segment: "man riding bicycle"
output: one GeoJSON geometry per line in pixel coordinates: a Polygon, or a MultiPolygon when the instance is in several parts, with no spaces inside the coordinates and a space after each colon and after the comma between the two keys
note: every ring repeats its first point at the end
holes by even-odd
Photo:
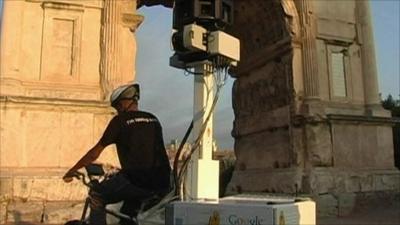
{"type": "MultiPolygon", "coordinates": [[[[89,194],[90,198],[90,213],[89,220],[90,224],[101,225],[106,224],[106,214],[105,209],[106,205],[124,201],[121,212],[130,216],[135,217],[143,201],[154,195],[167,193],[170,189],[170,174],[171,170],[164,145],[162,133],[162,128],[157,118],[152,114],[138,110],[138,101],[140,96],[138,84],[128,84],[120,87],[114,90],[110,98],[111,106],[117,110],[118,114],[112,118],[97,144],[92,148],[65,174],[63,178],[65,182],[71,182],[77,170],[90,164],[98,158],[106,146],[116,143],[118,156],[121,166],[121,170],[115,175],[105,180],[92,188],[89,194]]],[[[126,221],[121,221],[121,224],[127,224],[126,221]]]]}

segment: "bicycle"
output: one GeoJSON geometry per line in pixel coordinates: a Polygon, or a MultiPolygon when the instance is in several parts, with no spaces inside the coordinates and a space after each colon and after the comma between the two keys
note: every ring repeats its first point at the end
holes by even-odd
{"type": "MultiPolygon", "coordinates": [[[[168,193],[163,195],[159,194],[155,194],[150,197],[143,200],[137,217],[132,217],[123,213],[106,208],[105,210],[107,215],[110,215],[123,221],[133,223],[131,224],[146,225],[146,219],[149,220],[148,217],[162,213],[163,213],[165,205],[177,198],[175,195],[174,191],[168,193]]],[[[102,165],[98,164],[91,164],[85,167],[86,171],[86,174],[82,172],[78,171],[75,173],[74,178],[81,180],[84,185],[89,188],[88,194],[92,188],[100,183],[110,175],[105,172],[102,165]]],[[[89,222],[87,216],[90,200],[89,195],[85,200],[85,201],[81,217],[79,220],[75,220],[67,221],[64,225],[89,225],[89,222]]],[[[151,221],[151,224],[157,224],[157,221],[151,221]]],[[[160,225],[165,223],[163,221],[158,221],[160,225]]]]}

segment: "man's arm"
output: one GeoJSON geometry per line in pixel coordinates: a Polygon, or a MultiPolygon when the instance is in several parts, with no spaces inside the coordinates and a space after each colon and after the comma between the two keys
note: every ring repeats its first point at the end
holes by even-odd
{"type": "Polygon", "coordinates": [[[98,158],[105,147],[99,142],[84,155],[68,172],[64,175],[63,180],[66,182],[71,182],[73,178],[74,173],[81,168],[86,166],[90,164],[98,158]]]}

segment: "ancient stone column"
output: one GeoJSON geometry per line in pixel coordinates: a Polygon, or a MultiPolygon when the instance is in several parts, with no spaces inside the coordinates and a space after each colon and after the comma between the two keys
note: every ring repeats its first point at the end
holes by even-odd
{"type": "Polygon", "coordinates": [[[360,39],[362,43],[361,50],[362,58],[362,70],[364,81],[364,85],[365,103],[367,106],[378,105],[380,101],[379,98],[379,93],[377,73],[377,69],[375,51],[373,30],[372,23],[371,11],[369,1],[356,1],[358,10],[358,22],[361,27],[360,29],[361,31],[359,35],[361,35],[360,39]]]}
{"type": "Polygon", "coordinates": [[[104,93],[110,92],[112,88],[111,85],[116,79],[118,73],[118,69],[116,65],[118,59],[116,53],[115,53],[118,40],[117,30],[117,26],[116,22],[118,13],[117,10],[117,2],[113,0],[105,0],[104,5],[102,21],[101,46],[101,65],[100,63],[101,79],[102,77],[101,83],[104,93]]]}
{"type": "Polygon", "coordinates": [[[111,90],[117,86],[134,80],[135,76],[134,67],[136,51],[136,40],[133,33],[143,20],[143,17],[135,14],[134,13],[136,9],[136,0],[105,0],[102,22],[101,44],[102,58],[100,68],[102,76],[101,83],[104,93],[105,98],[111,90]]]}
{"type": "MultiPolygon", "coordinates": [[[[3,6],[1,18],[0,45],[0,55],[1,59],[0,72],[2,79],[14,78],[18,76],[20,67],[19,62],[20,52],[14,50],[16,49],[12,48],[20,43],[21,37],[21,29],[17,26],[14,25],[15,21],[19,21],[18,19],[21,15],[23,11],[23,3],[20,1],[2,1],[3,6]],[[4,31],[8,32],[7,36],[4,31]]],[[[2,93],[5,91],[7,91],[6,88],[0,88],[0,92],[2,93]]]]}
{"type": "Polygon", "coordinates": [[[302,29],[303,45],[303,60],[304,82],[304,92],[306,100],[319,99],[319,84],[317,62],[316,58],[315,31],[315,25],[313,13],[312,4],[309,0],[300,1],[300,13],[302,29]]]}
{"type": "Polygon", "coordinates": [[[124,1],[119,1],[121,5],[120,8],[121,13],[120,22],[119,32],[121,33],[120,43],[122,44],[121,47],[119,63],[120,63],[121,81],[124,82],[129,82],[135,80],[136,74],[135,69],[136,53],[137,49],[136,42],[136,30],[140,25],[145,18],[141,15],[136,14],[136,9],[137,5],[136,0],[122,0],[124,1]]]}

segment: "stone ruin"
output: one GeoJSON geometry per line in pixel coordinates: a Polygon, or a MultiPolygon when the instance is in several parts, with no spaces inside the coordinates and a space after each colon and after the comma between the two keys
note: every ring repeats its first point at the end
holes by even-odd
{"type": "MultiPolygon", "coordinates": [[[[80,183],[65,184],[61,178],[68,168],[74,164],[100,137],[108,121],[114,113],[108,102],[108,94],[115,87],[135,79],[136,43],[134,33],[144,17],[136,14],[136,1],[128,0],[87,0],[83,1],[67,0],[21,0],[19,1],[3,1],[3,13],[1,23],[0,123],[1,128],[0,145],[0,224],[25,221],[58,224],[64,223],[66,219],[79,218],[81,207],[73,211],[86,195],[86,190],[80,183]]],[[[116,164],[117,157],[114,151],[105,150],[101,161],[116,164]]]]}
{"type": "MultiPolygon", "coordinates": [[[[236,168],[228,188],[231,193],[244,192],[266,192],[309,195],[318,202],[321,215],[343,215],[350,211],[361,195],[371,193],[400,193],[400,172],[394,167],[392,133],[394,122],[389,113],[381,108],[379,96],[372,24],[368,1],[252,0],[243,1],[235,0],[235,23],[230,32],[241,39],[241,63],[231,74],[236,78],[232,92],[232,101],[235,117],[232,134],[235,139],[236,168]]],[[[78,183],[64,184],[60,178],[68,167],[96,141],[113,112],[107,105],[107,94],[117,85],[134,80],[136,46],[134,32],[144,18],[136,13],[137,0],[89,0],[83,1],[61,0],[22,0],[18,1],[4,1],[1,30],[0,119],[0,224],[25,221],[35,222],[58,223],[80,215],[72,215],[87,192],[78,183]]],[[[139,4],[148,6],[160,4],[171,8],[171,1],[142,0],[139,4]]],[[[115,163],[116,156],[109,150],[103,159],[115,163]]]]}
{"type": "Polygon", "coordinates": [[[380,105],[373,33],[369,1],[309,1],[303,0],[261,1],[251,0],[249,1],[235,1],[235,25],[232,32],[242,40],[242,60],[234,75],[236,79],[232,94],[232,102],[235,115],[234,127],[232,133],[235,139],[236,168],[229,187],[232,192],[248,192],[301,193],[310,195],[321,205],[331,209],[319,214],[344,215],[350,211],[360,197],[369,193],[387,192],[398,195],[400,188],[400,175],[394,164],[394,154],[392,132],[394,121],[380,105]]]}

